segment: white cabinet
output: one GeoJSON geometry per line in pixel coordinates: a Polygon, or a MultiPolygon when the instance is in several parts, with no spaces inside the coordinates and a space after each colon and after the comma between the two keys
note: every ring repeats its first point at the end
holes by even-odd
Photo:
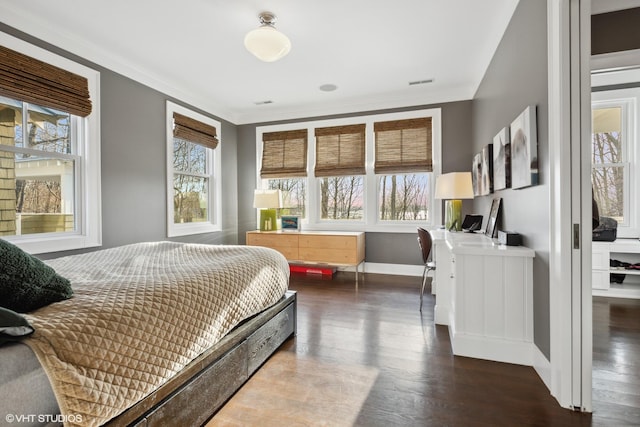
{"type": "Polygon", "coordinates": [[[432,233],[438,258],[436,272],[437,292],[436,296],[435,323],[448,325],[453,351],[457,355],[532,366],[534,353],[533,334],[533,263],[534,251],[524,247],[511,247],[499,245],[493,240],[481,235],[444,232],[440,234],[432,233]]]}
{"type": "Polygon", "coordinates": [[[633,264],[640,263],[640,241],[637,239],[618,239],[613,242],[593,242],[592,247],[592,292],[594,296],[600,296],[630,298],[640,298],[640,269],[626,269],[622,266],[611,265],[611,260],[633,264]],[[622,283],[618,283],[612,280],[612,275],[624,275],[622,283]]]}

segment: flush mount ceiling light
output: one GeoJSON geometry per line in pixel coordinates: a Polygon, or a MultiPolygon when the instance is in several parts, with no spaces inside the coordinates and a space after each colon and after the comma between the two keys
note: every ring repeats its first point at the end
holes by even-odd
{"type": "Polygon", "coordinates": [[[278,60],[285,56],[289,53],[291,46],[289,38],[275,28],[276,16],[270,12],[262,12],[259,16],[261,26],[251,31],[245,37],[244,44],[248,51],[261,60],[267,62],[273,62],[278,60]]]}

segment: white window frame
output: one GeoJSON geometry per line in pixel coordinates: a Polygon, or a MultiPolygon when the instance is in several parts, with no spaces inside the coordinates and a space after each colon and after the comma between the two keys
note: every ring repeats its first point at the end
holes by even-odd
{"type": "Polygon", "coordinates": [[[638,141],[638,127],[640,123],[640,112],[638,108],[640,101],[640,88],[630,88],[592,92],[592,109],[597,108],[622,107],[621,117],[622,121],[623,149],[624,186],[623,190],[624,204],[623,214],[625,219],[624,223],[618,224],[617,236],[621,238],[640,238],[640,222],[638,218],[640,211],[640,201],[637,194],[640,189],[640,174],[638,170],[640,163],[640,141],[638,141]]]}
{"type": "Polygon", "coordinates": [[[267,188],[267,181],[260,178],[263,145],[262,134],[270,132],[302,129],[306,128],[308,132],[307,181],[307,216],[302,223],[304,230],[370,231],[375,232],[415,232],[416,226],[437,227],[442,223],[442,201],[434,198],[435,180],[441,173],[441,147],[442,143],[441,124],[441,108],[432,108],[402,112],[357,116],[346,118],[299,122],[279,125],[261,126],[256,128],[256,188],[267,188]],[[374,172],[375,136],[373,126],[375,122],[419,118],[432,117],[432,145],[433,167],[430,194],[430,205],[432,209],[429,221],[400,221],[378,220],[378,177],[374,172]],[[364,214],[362,220],[324,220],[320,218],[320,179],[314,176],[315,156],[315,128],[365,123],[366,150],[363,203],[364,214]]]}
{"type": "Polygon", "coordinates": [[[214,127],[219,141],[222,139],[220,122],[167,100],[166,105],[167,188],[167,237],[175,237],[221,231],[221,156],[222,143],[217,145],[216,149],[206,148],[207,176],[209,185],[207,189],[209,221],[187,223],[174,223],[174,194],[173,183],[174,179],[173,158],[174,154],[173,117],[174,112],[178,113],[214,127]]]}
{"type": "Polygon", "coordinates": [[[81,249],[102,245],[101,182],[100,156],[101,152],[100,123],[100,73],[97,71],[45,50],[4,33],[0,32],[0,44],[13,50],[87,78],[92,108],[92,112],[86,118],[76,117],[73,121],[78,124],[70,130],[78,136],[73,142],[77,150],[76,154],[80,157],[75,166],[75,211],[76,231],[72,232],[34,234],[15,236],[1,236],[27,252],[34,254],[81,249]]]}

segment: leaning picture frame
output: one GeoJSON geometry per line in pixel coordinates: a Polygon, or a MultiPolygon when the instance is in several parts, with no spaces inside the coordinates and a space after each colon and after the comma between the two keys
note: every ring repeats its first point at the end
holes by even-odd
{"type": "Polygon", "coordinates": [[[500,214],[501,204],[501,198],[498,197],[493,199],[490,212],[485,231],[485,235],[491,238],[497,237],[497,226],[498,218],[500,214]]]}
{"type": "Polygon", "coordinates": [[[281,227],[282,231],[299,231],[300,229],[300,219],[298,216],[282,215],[281,218],[281,227]]]}

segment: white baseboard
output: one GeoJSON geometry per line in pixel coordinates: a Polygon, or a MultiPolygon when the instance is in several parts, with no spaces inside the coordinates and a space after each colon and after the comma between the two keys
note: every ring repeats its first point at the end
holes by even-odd
{"type": "Polygon", "coordinates": [[[537,346],[534,345],[533,356],[533,366],[536,372],[542,380],[547,388],[551,391],[551,364],[537,346]]]}
{"type": "Polygon", "coordinates": [[[451,334],[452,349],[455,355],[463,356],[528,366],[533,366],[533,350],[534,344],[530,342],[508,340],[484,336],[476,336],[468,334],[455,333],[451,334]]]}
{"type": "MultiPolygon", "coordinates": [[[[422,277],[422,273],[425,267],[421,265],[387,264],[385,263],[374,263],[366,262],[364,268],[365,273],[385,274],[394,275],[413,276],[422,277]]],[[[355,271],[355,267],[349,266],[351,267],[340,267],[339,271],[355,271]]]]}

